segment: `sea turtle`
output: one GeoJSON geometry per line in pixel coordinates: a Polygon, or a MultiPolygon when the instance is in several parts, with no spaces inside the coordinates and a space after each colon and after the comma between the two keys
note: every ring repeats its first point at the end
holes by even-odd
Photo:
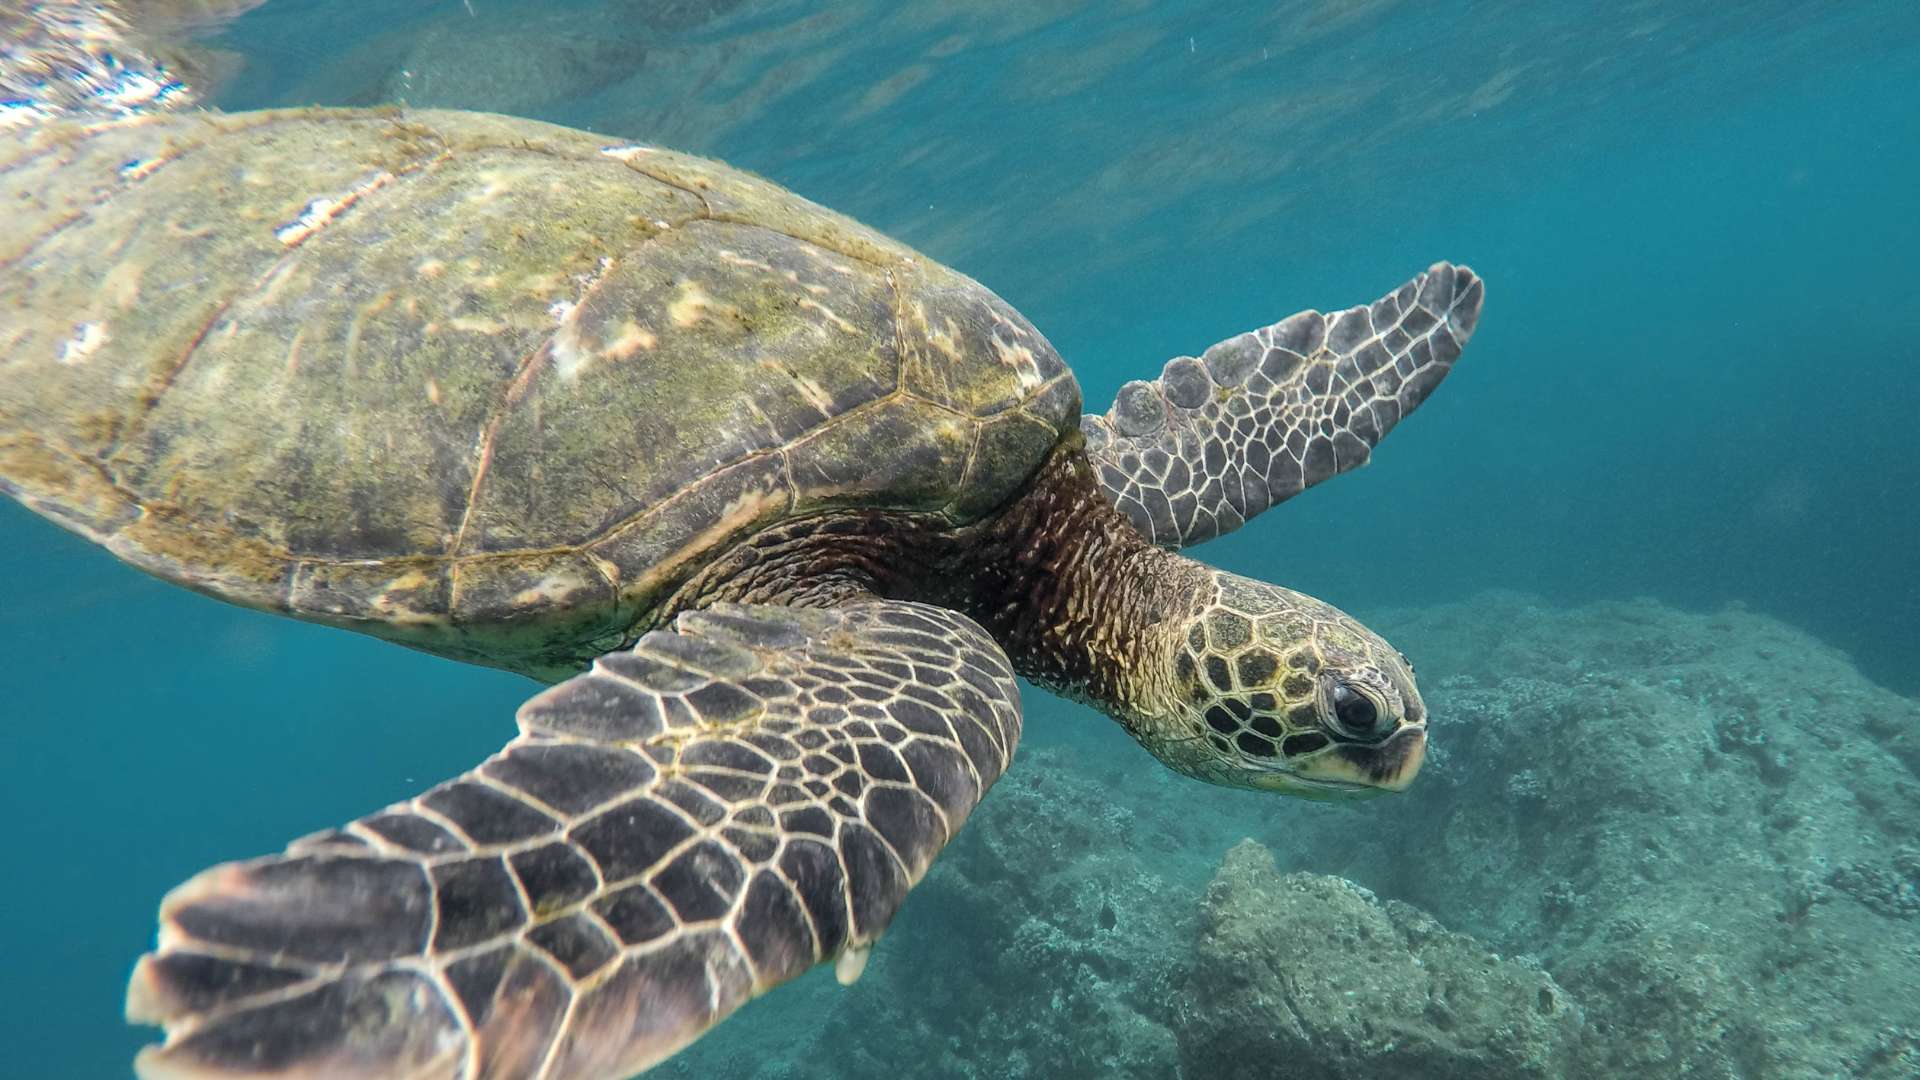
{"type": "Polygon", "coordinates": [[[1172,769],[1209,781],[1318,798],[1402,789],[1421,765],[1428,718],[1405,658],[1346,614],[1302,594],[1214,569],[1177,554],[1354,465],[1444,378],[1478,319],[1483,285],[1469,269],[1440,262],[1368,307],[1291,315],[1125,385],[1106,414],[1083,417],[1076,380],[1039,331],[982,285],[838,214],[720,163],[526,120],[451,111],[303,109],[280,112],[40,116],[0,142],[0,490],[144,570],[225,600],[352,629],[554,683],[519,709],[517,738],[467,774],[275,855],[206,870],[165,898],[157,947],[134,968],[127,1015],[167,1030],[137,1061],[142,1077],[620,1077],[660,1062],[754,995],[828,960],[850,981],[906,894],[1009,762],[1022,726],[1015,674],[1104,711],[1172,769]]]}

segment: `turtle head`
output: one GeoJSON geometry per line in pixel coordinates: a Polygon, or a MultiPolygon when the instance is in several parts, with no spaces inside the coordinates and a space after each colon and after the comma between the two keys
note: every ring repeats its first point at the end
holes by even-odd
{"type": "Polygon", "coordinates": [[[1169,766],[1210,782],[1322,799],[1355,798],[1402,790],[1415,778],[1425,754],[1427,713],[1405,657],[1341,610],[1302,594],[1221,571],[1211,571],[1214,597],[1181,626],[1171,649],[1170,690],[1162,700],[1160,722],[1136,728],[1143,743],[1169,766]]]}

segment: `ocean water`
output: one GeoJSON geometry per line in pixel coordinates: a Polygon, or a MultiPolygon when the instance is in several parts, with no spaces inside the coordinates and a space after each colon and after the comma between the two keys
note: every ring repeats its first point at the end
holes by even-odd
{"type": "MultiPolygon", "coordinates": [[[[1453,377],[1356,472],[1323,485],[1196,553],[1214,564],[1309,591],[1369,619],[1412,654],[1435,707],[1436,776],[1407,798],[1338,809],[1205,789],[1168,775],[1099,715],[1029,691],[1022,763],[884,938],[865,982],[846,992],[818,973],[744,1011],[662,1072],[690,1076],[1202,1075],[1223,1036],[1168,1002],[1193,999],[1229,889],[1207,887],[1229,848],[1251,835],[1287,870],[1341,873],[1506,953],[1533,955],[1585,1013],[1579,1060],[1656,1075],[1899,1077],[1920,1058],[1920,878],[1920,705],[1920,312],[1911,265],[1920,245],[1920,7],[1907,0],[1819,4],[991,2],[426,3],[415,6],[273,0],[210,37],[221,108],[394,102],[512,112],[721,157],[870,223],[979,278],[1022,310],[1070,361],[1095,412],[1124,380],[1295,310],[1366,303],[1438,258],[1470,263],[1488,282],[1482,324],[1453,377]],[[1717,938],[1661,928],[1712,924],[1709,896],[1756,886],[1703,856],[1736,806],[1814,823],[1753,842],[1768,862],[1770,968],[1717,938]],[[1628,1055],[1628,1017],[1709,1012],[1767,998],[1869,1001],[1861,1033],[1718,1035],[1663,1030],[1664,1048],[1628,1055]],[[1601,946],[1630,917],[1685,959],[1641,982],[1703,989],[1626,993],[1601,946]],[[1613,829],[1578,866],[1554,862],[1571,803],[1613,829]],[[1482,855],[1501,868],[1531,913],[1513,915],[1470,887],[1482,855]],[[1582,762],[1640,755],[1613,798],[1582,762]],[[1465,832],[1423,832],[1405,806],[1447,811],[1465,832]],[[1608,861],[1624,835],[1662,860],[1608,861]],[[1086,904],[1099,934],[1061,929],[1086,904]]],[[[460,772],[503,743],[530,682],[215,603],[154,582],[11,504],[0,505],[0,807],[13,825],[0,1012],[6,1076],[118,1077],[147,1035],[120,1022],[123,982],[165,890],[208,864],[272,850],[460,772]]],[[[1264,1058],[1256,1041],[1231,1046],[1244,1075],[1401,1076],[1405,1057],[1264,1058]]]]}

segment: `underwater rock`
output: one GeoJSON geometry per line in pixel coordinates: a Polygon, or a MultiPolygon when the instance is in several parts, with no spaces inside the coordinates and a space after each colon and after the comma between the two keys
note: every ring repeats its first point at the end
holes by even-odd
{"type": "MultiPolygon", "coordinates": [[[[1183,958],[1198,890],[1169,880],[1180,861],[1165,857],[1186,840],[1111,798],[1111,786],[1068,753],[1040,747],[1020,756],[1020,776],[995,786],[992,813],[978,812],[913,897],[913,908],[877,946],[874,966],[837,1015],[825,1039],[844,1046],[865,1038],[876,1023],[907,1025],[938,1017],[938,1027],[915,1039],[914,1075],[998,1078],[1113,1077],[1148,1080],[1177,1074],[1178,1046],[1163,1017],[1164,996],[1155,993],[1183,958]]],[[[821,1075],[898,1079],[900,1058],[879,1050],[871,1071],[834,1061],[821,1075]]]]}
{"type": "Polygon", "coordinates": [[[1438,754],[1405,798],[1337,809],[1350,826],[1272,839],[1289,863],[1347,875],[1506,950],[1533,953],[1583,1005],[1589,1025],[1587,1076],[1920,1077],[1920,1054],[1898,1032],[1920,1030],[1920,775],[1920,705],[1867,682],[1838,651],[1777,621],[1738,607],[1701,615],[1646,601],[1604,603],[1569,610],[1508,593],[1377,620],[1430,678],[1426,691],[1438,754]]]}
{"type": "Polygon", "coordinates": [[[1145,805],[1115,793],[1184,789],[1191,781],[1138,773],[1137,751],[1108,763],[1052,745],[1023,748],[1018,767],[998,784],[877,944],[861,981],[843,990],[817,973],[801,983],[815,992],[774,995],[713,1037],[661,1065],[649,1078],[726,1076],[766,1080],[899,1080],[903,1076],[998,1080],[1114,1077],[1123,1080],[1159,1080],[1180,1075],[1179,1046],[1167,1022],[1170,990],[1193,936],[1203,869],[1210,823],[1141,812],[1145,805]],[[785,1022],[761,1025],[768,1013],[785,1022]]]}
{"type": "Polygon", "coordinates": [[[1580,1010],[1550,975],[1525,960],[1504,959],[1468,935],[1450,932],[1430,916],[1401,902],[1385,901],[1344,879],[1307,873],[1281,873],[1267,848],[1248,840],[1231,849],[1208,890],[1179,1032],[1186,1072],[1189,1076],[1232,1078],[1309,1077],[1321,1080],[1496,1080],[1569,1076],[1582,1029],[1580,1010]]]}

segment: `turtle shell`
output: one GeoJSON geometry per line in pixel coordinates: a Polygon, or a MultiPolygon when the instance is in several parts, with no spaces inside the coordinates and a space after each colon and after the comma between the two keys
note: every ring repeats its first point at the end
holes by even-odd
{"type": "Polygon", "coordinates": [[[362,630],[445,655],[555,678],[652,626],[673,588],[730,546],[774,523],[849,507],[916,513],[964,524],[1004,505],[1078,421],[1079,389],[1052,347],[1019,313],[974,281],[766,181],[714,162],[525,120],[457,112],[301,110],[44,126],[0,144],[0,490],[156,575],[237,603],[362,630]]]}

